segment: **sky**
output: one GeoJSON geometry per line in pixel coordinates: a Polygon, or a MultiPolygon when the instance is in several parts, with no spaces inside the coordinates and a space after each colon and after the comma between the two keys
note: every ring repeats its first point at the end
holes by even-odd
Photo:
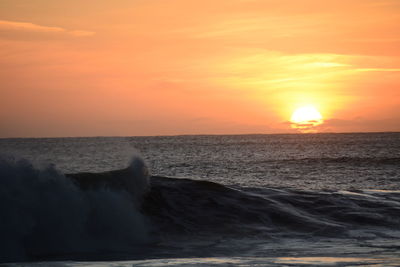
{"type": "Polygon", "coordinates": [[[0,137],[121,136],[200,134],[239,134],[262,133],[400,131],[400,1],[396,0],[297,0],[101,0],[0,0],[0,137]],[[297,108],[312,106],[321,114],[323,122],[311,125],[296,125],[290,118],[297,108]]]}

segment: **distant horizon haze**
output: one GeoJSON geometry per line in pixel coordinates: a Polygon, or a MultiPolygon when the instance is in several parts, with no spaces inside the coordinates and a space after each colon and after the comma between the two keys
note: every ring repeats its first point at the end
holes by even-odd
{"type": "Polygon", "coordinates": [[[195,137],[204,136],[247,136],[270,135],[325,135],[336,134],[340,135],[353,134],[396,134],[400,133],[400,131],[373,131],[371,132],[303,132],[296,132],[264,133],[231,133],[209,134],[205,133],[191,134],[176,134],[154,135],[110,135],[106,136],[98,135],[76,136],[27,136],[5,137],[0,137],[0,139],[52,139],[75,138],[131,138],[150,137],[148,138],[155,137],[182,137],[186,136],[190,137],[191,136],[195,137]]]}

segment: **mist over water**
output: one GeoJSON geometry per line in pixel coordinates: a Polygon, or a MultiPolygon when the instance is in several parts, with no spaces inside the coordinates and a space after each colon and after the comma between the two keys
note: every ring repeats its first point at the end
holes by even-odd
{"type": "Polygon", "coordinates": [[[4,154],[0,159],[0,233],[3,237],[0,242],[0,262],[44,259],[101,260],[140,259],[149,264],[151,259],[176,258],[227,257],[226,262],[235,261],[235,257],[247,257],[237,262],[257,262],[254,257],[265,263],[279,262],[278,257],[307,256],[339,258],[348,255],[365,261],[378,262],[372,255],[391,263],[399,262],[398,253],[400,232],[400,133],[381,133],[377,134],[331,134],[149,137],[29,139],[0,139],[0,145],[4,154]],[[139,150],[142,156],[133,157],[139,150]],[[273,261],[261,257],[274,257],[273,261]]]}

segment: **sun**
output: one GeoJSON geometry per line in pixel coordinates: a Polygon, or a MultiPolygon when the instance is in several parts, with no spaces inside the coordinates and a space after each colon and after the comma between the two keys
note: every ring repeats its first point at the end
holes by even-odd
{"type": "Polygon", "coordinates": [[[317,126],[323,123],[323,118],[321,114],[315,107],[311,105],[306,105],[308,106],[303,106],[296,109],[293,113],[290,120],[292,127],[304,132],[310,132],[314,130],[315,126],[317,126]]]}

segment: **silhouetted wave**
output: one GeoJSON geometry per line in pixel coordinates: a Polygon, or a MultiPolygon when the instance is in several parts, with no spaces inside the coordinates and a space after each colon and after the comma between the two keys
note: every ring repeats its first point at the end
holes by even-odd
{"type": "Polygon", "coordinates": [[[375,234],[387,235],[387,230],[399,230],[400,216],[400,192],[367,190],[349,191],[306,191],[281,188],[235,188],[208,181],[149,176],[146,166],[141,159],[135,158],[127,169],[98,173],[61,174],[52,166],[42,169],[35,168],[26,160],[0,159],[0,209],[2,217],[0,221],[0,258],[1,262],[64,257],[73,258],[83,254],[95,259],[107,253],[127,253],[140,255],[144,248],[155,247],[159,241],[182,237],[189,239],[198,236],[262,237],[267,239],[291,236],[305,237],[314,236],[342,238],[351,235],[353,230],[373,229],[375,234]]]}
{"type": "MultiPolygon", "coordinates": [[[[111,173],[109,177],[113,184],[123,183],[124,188],[111,187],[109,182],[95,189],[91,187],[92,181],[83,180],[79,187],[72,177],[63,175],[52,166],[48,166],[44,168],[36,168],[26,160],[18,160],[11,158],[0,158],[0,262],[58,258],[67,255],[99,255],[114,252],[134,252],[138,246],[149,242],[150,221],[139,212],[141,198],[148,190],[148,177],[141,160],[135,158],[129,167],[115,176],[111,173]]],[[[96,174],[96,183],[108,174],[96,174]]]]}
{"type": "Polygon", "coordinates": [[[355,191],[323,192],[277,189],[244,188],[241,190],[227,187],[213,182],[184,179],[176,179],[152,176],[151,181],[151,190],[145,197],[142,207],[142,211],[166,231],[187,232],[196,232],[201,231],[217,233],[244,234],[253,233],[259,235],[306,233],[316,235],[330,236],[346,235],[349,230],[365,226],[397,228],[400,222],[400,192],[371,191],[355,191]]]}

